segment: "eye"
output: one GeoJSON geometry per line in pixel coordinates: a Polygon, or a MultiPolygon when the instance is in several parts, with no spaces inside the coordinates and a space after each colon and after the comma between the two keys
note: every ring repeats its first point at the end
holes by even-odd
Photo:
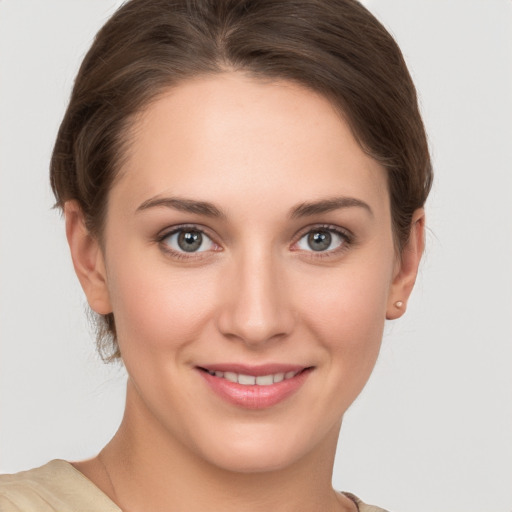
{"type": "Polygon", "coordinates": [[[348,236],[332,228],[317,228],[311,230],[301,237],[297,243],[298,249],[306,251],[322,252],[333,251],[340,248],[349,241],[348,236]]]}
{"type": "Polygon", "coordinates": [[[171,249],[176,252],[195,253],[207,251],[214,249],[216,244],[203,232],[197,229],[191,228],[180,228],[164,236],[161,241],[171,249]]]}

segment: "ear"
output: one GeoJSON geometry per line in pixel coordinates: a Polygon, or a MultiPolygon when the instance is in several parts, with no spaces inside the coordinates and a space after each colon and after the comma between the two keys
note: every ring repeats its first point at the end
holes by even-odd
{"type": "Polygon", "coordinates": [[[76,201],[72,200],[65,203],[64,208],[67,238],[75,271],[87,298],[89,305],[96,313],[104,315],[112,312],[108,290],[106,272],[102,250],[96,237],[91,234],[86,227],[82,210],[76,201]]]}
{"type": "Polygon", "coordinates": [[[408,241],[402,250],[401,257],[398,261],[388,297],[388,301],[386,319],[390,320],[401,317],[405,312],[407,302],[414,286],[420,261],[424,250],[425,240],[425,213],[423,207],[415,211],[412,218],[410,235],[408,241]]]}

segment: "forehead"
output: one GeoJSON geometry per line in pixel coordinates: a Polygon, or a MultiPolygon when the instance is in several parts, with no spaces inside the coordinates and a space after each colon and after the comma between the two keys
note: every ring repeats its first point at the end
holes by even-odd
{"type": "Polygon", "coordinates": [[[112,199],[139,204],[150,197],[167,194],[189,196],[208,201],[246,204],[249,199],[259,197],[262,201],[275,199],[282,203],[314,200],[333,195],[364,196],[364,200],[386,209],[388,205],[387,181],[384,169],[364,152],[354,138],[348,125],[340,114],[326,98],[297,84],[285,81],[263,81],[236,72],[194,79],[168,90],[149,105],[137,118],[132,127],[126,156],[120,177],[112,191],[112,199]]]}

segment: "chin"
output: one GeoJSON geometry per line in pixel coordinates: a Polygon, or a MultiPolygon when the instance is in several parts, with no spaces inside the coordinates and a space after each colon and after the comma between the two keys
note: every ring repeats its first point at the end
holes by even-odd
{"type": "Polygon", "coordinates": [[[279,471],[293,465],[296,461],[300,459],[300,456],[296,454],[283,453],[282,449],[269,450],[268,446],[263,449],[256,446],[253,450],[238,450],[234,449],[227,453],[217,454],[213,457],[209,457],[212,464],[222,470],[231,472],[244,474],[263,473],[279,471]]]}
{"type": "Polygon", "coordinates": [[[312,457],[319,456],[323,459],[327,450],[334,452],[341,424],[340,420],[325,436],[318,436],[319,432],[305,431],[301,432],[290,429],[279,429],[265,428],[261,425],[256,429],[240,429],[237,433],[227,432],[221,438],[215,439],[210,438],[208,444],[198,448],[200,457],[214,466],[225,471],[244,474],[282,471],[312,457]]]}

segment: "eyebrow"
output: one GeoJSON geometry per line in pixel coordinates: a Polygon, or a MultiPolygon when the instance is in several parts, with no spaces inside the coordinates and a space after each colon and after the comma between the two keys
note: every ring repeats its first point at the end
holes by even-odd
{"type": "Polygon", "coordinates": [[[137,208],[136,212],[147,210],[151,208],[166,207],[185,212],[217,218],[225,218],[226,216],[221,210],[211,203],[207,202],[181,198],[169,197],[157,197],[151,198],[145,201],[137,208]]]}
{"type": "Polygon", "coordinates": [[[305,202],[292,209],[289,216],[294,219],[316,215],[325,213],[340,209],[343,209],[355,207],[362,208],[368,212],[373,218],[374,214],[369,205],[363,201],[356,198],[341,196],[343,197],[335,197],[313,202],[305,202]]]}
{"type": "MultiPolygon", "coordinates": [[[[156,196],[145,201],[137,208],[137,212],[155,208],[164,207],[195,214],[202,215],[209,217],[225,219],[226,215],[220,209],[210,202],[188,199],[172,197],[160,197],[156,196]]],[[[329,198],[313,202],[304,202],[291,209],[289,216],[293,219],[301,218],[325,213],[340,209],[356,207],[363,208],[372,216],[374,215],[372,209],[367,203],[355,198],[342,196],[344,197],[339,197],[329,198]]]]}

